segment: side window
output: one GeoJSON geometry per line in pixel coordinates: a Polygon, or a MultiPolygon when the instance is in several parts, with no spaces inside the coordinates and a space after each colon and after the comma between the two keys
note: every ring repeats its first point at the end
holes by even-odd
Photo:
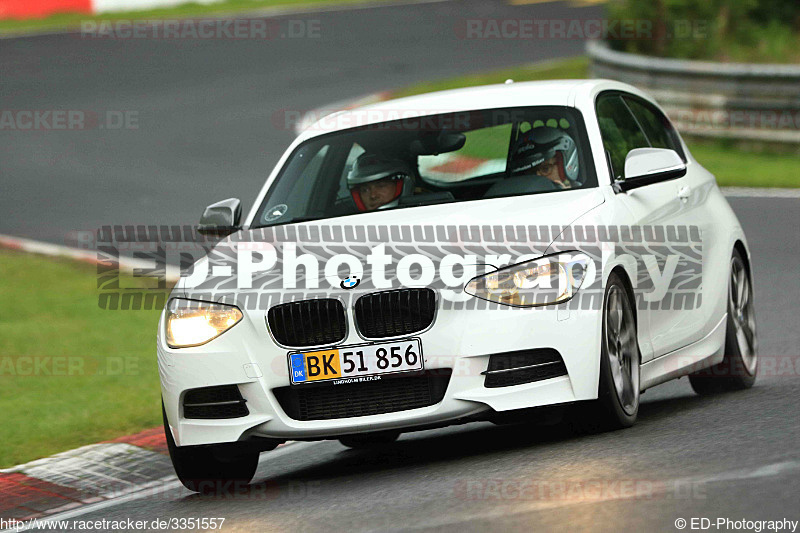
{"type": "Polygon", "coordinates": [[[652,146],[656,148],[666,148],[674,150],[686,161],[678,136],[668,119],[659,111],[649,104],[634,98],[625,97],[625,101],[645,132],[652,146]]]}
{"type": "Polygon", "coordinates": [[[629,151],[636,148],[650,147],[647,137],[638,125],[626,104],[618,94],[601,95],[597,103],[597,115],[605,150],[610,158],[611,170],[615,179],[623,176],[625,159],[629,151]]]}

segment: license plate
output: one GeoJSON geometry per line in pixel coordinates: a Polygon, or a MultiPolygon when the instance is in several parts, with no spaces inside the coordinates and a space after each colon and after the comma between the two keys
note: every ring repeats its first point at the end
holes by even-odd
{"type": "Polygon", "coordinates": [[[353,378],[354,381],[366,381],[368,376],[419,370],[424,368],[419,338],[406,340],[374,344],[355,345],[315,351],[288,354],[291,383],[296,384],[353,378]]]}

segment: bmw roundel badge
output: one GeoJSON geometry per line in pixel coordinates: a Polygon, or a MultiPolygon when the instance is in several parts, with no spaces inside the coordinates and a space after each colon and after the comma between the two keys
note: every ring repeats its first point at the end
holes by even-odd
{"type": "Polygon", "coordinates": [[[340,282],[340,287],[343,289],[352,289],[358,286],[361,280],[356,276],[349,276],[340,282]]]}

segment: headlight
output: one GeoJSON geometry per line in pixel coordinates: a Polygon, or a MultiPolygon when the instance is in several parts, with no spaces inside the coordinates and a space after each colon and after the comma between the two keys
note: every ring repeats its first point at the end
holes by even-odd
{"type": "Polygon", "coordinates": [[[590,258],[581,252],[571,252],[552,255],[506,267],[491,273],[474,278],[465,286],[465,292],[482,299],[512,306],[531,307],[562,303],[571,299],[581,286],[589,273],[594,267],[590,258]]]}
{"type": "Polygon", "coordinates": [[[173,348],[178,348],[202,345],[217,337],[238,323],[243,316],[240,310],[234,306],[215,303],[175,298],[170,300],[167,307],[166,328],[166,343],[173,348]]]}

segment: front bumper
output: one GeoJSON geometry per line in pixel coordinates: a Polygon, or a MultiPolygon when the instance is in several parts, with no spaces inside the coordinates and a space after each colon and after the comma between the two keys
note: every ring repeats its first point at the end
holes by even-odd
{"type": "MultiPolygon", "coordinates": [[[[299,421],[287,416],[272,390],[289,385],[287,349],[278,347],[270,337],[263,310],[243,311],[246,318],[225,334],[200,347],[172,349],[163,342],[164,314],[159,322],[158,347],[158,365],[165,408],[175,441],[180,446],[230,442],[253,436],[287,439],[333,438],[347,434],[442,424],[491,410],[504,411],[593,399],[597,397],[600,344],[600,312],[568,310],[563,306],[520,310],[506,307],[478,310],[440,310],[431,329],[413,336],[421,340],[426,370],[453,369],[443,401],[431,406],[382,414],[339,419],[299,421]],[[567,370],[567,375],[536,382],[497,388],[483,387],[490,354],[533,348],[555,348],[561,355],[567,370]],[[182,395],[189,389],[236,384],[247,403],[249,414],[245,417],[216,420],[185,419],[181,411],[182,395]]],[[[342,345],[364,343],[353,325],[352,310],[348,310],[349,333],[342,345]]]]}

